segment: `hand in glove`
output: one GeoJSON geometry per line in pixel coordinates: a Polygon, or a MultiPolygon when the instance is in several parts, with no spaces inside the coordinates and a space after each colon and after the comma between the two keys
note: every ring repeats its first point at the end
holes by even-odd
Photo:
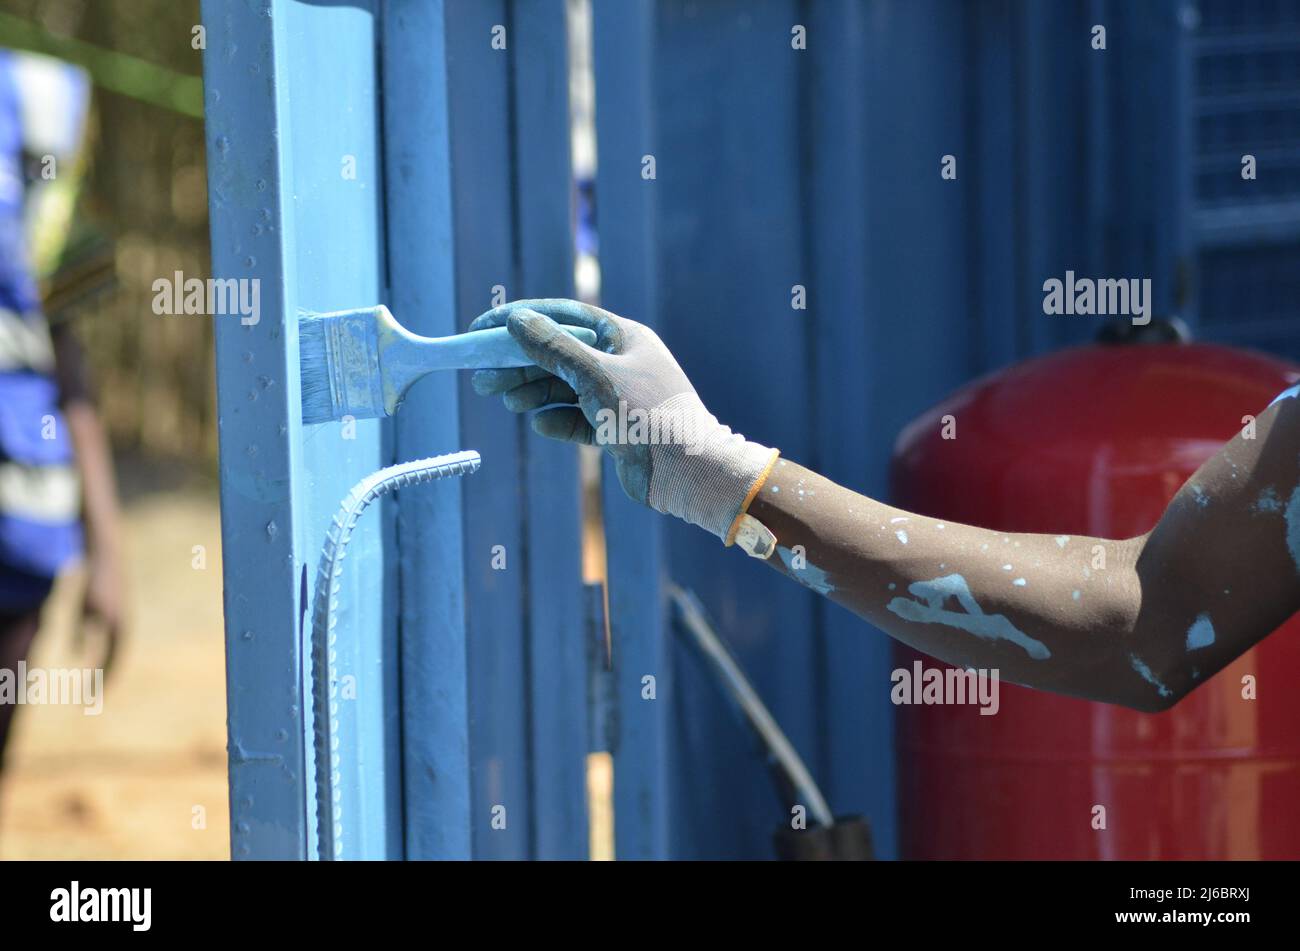
{"type": "Polygon", "coordinates": [[[481,315],[470,325],[470,331],[505,325],[536,366],[475,372],[472,385],[480,395],[501,394],[507,408],[515,412],[539,411],[532,420],[533,429],[543,436],[602,447],[613,456],[622,488],[633,499],[707,529],[730,545],[736,520],[774,463],[777,451],[747,440],[723,425],[704,407],[686,375],[656,334],[648,327],[592,306],[561,298],[515,301],[481,315]],[[595,347],[587,346],[561,330],[557,323],[587,327],[598,335],[595,347]]]}

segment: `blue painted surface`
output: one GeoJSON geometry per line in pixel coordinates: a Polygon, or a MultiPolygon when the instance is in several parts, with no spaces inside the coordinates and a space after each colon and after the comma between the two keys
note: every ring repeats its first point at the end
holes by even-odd
{"type": "Polygon", "coordinates": [[[1300,360],[1300,340],[1294,303],[1300,295],[1300,108],[1293,96],[1280,95],[1277,76],[1295,68],[1296,44],[1285,41],[1300,28],[1300,11],[1292,4],[1242,4],[1233,0],[1200,0],[1190,21],[1186,90],[1188,121],[1191,269],[1195,293],[1189,310],[1201,338],[1236,344],[1300,360]],[[1255,179],[1242,179],[1242,157],[1254,155],[1257,166],[1255,179]]]}
{"type": "Polygon", "coordinates": [[[264,285],[262,323],[218,330],[234,851],[237,857],[310,857],[313,838],[312,769],[304,754],[303,659],[298,646],[302,572],[314,569],[329,517],[352,484],[393,459],[411,459],[466,447],[481,450],[484,467],[471,486],[443,484],[402,493],[363,524],[349,553],[341,597],[337,665],[340,683],[356,693],[341,709],[336,777],[344,858],[579,857],[587,847],[584,783],[586,709],[576,461],[574,450],[525,439],[519,420],[467,395],[468,375],[438,372],[417,383],[395,418],[301,426],[295,314],[387,304],[411,331],[431,336],[456,333],[490,303],[495,284],[523,293],[567,293],[571,277],[562,3],[252,2],[206,4],[214,269],[218,276],[259,277],[264,285]],[[504,52],[490,49],[492,26],[521,29],[504,52]],[[493,546],[504,545],[506,570],[492,569],[493,546]],[[504,807],[505,828],[492,828],[496,806],[504,807]]]}
{"type": "Polygon", "coordinates": [[[293,235],[267,225],[284,222],[284,164],[273,140],[279,89],[273,73],[272,26],[253,4],[218,4],[209,0],[202,9],[213,46],[205,58],[206,124],[214,276],[261,277],[267,284],[260,320],[253,325],[220,324],[216,335],[221,463],[227,663],[232,857],[237,858],[305,858],[308,832],[306,733],[303,720],[302,661],[297,634],[307,612],[304,556],[299,522],[304,516],[292,489],[303,470],[298,436],[299,397],[285,382],[296,374],[296,352],[286,340],[287,315],[293,313],[296,294],[293,235]],[[259,38],[242,59],[236,57],[235,38],[242,34],[259,38]],[[272,412],[256,405],[263,397],[275,401],[272,412]],[[248,204],[260,182],[262,202],[248,204]],[[277,524],[277,536],[268,538],[265,526],[277,524]],[[248,257],[258,264],[257,274],[249,275],[248,257]],[[259,376],[273,384],[260,393],[259,376]]]}
{"type": "MultiPolygon", "coordinates": [[[[210,46],[205,59],[214,275],[261,280],[262,320],[250,326],[216,317],[231,766],[232,854],[237,858],[305,857],[311,826],[306,790],[312,781],[304,750],[303,660],[299,646],[304,574],[314,568],[330,516],[352,485],[384,462],[381,423],[358,422],[354,439],[345,439],[338,425],[303,428],[297,379],[297,309],[324,310],[363,305],[381,297],[377,133],[372,106],[375,94],[374,19],[366,5],[329,7],[240,1],[203,5],[210,46]],[[344,154],[357,156],[358,180],[344,181],[339,166],[344,154]],[[337,114],[336,122],[320,124],[315,116],[337,114]]],[[[370,783],[346,762],[340,778],[348,855],[388,856],[399,841],[400,809],[393,758],[397,735],[384,703],[395,676],[392,606],[384,583],[383,523],[367,528],[356,544],[354,566],[374,573],[368,581],[352,571],[342,593],[354,637],[339,650],[338,672],[363,684],[340,722],[340,742],[381,779],[370,783]]]]}
{"type": "MultiPolygon", "coordinates": [[[[458,480],[430,492],[415,493],[401,500],[398,526],[401,614],[403,785],[406,815],[405,854],[411,859],[463,859],[472,856],[470,708],[465,584],[464,487],[458,480]]],[[[384,57],[388,254],[391,306],[414,332],[440,336],[463,329],[456,312],[453,200],[445,6],[441,0],[401,0],[387,5],[384,23],[384,57]]],[[[394,423],[397,458],[416,458],[465,445],[459,425],[460,385],[455,374],[434,374],[418,382],[394,423]]],[[[474,478],[493,476],[490,467],[474,478]]]]}
{"type": "MultiPolygon", "coordinates": [[[[527,551],[528,694],[534,823],[532,856],[541,859],[580,859],[589,853],[585,758],[588,751],[586,647],[583,639],[587,598],[581,582],[580,488],[575,447],[524,433],[524,472],[527,551]]],[[[512,174],[516,215],[518,293],[511,297],[573,296],[573,246],[570,223],[572,192],[568,124],[569,117],[567,39],[563,0],[530,0],[512,6],[511,24],[516,40],[512,72],[514,111],[512,174]]]]}
{"type": "MultiPolygon", "coordinates": [[[[669,727],[676,684],[670,659],[667,603],[663,588],[665,519],[628,499],[621,488],[610,460],[606,460],[602,479],[612,660],[615,850],[619,858],[660,859],[669,857],[672,816],[668,788],[677,765],[669,727]],[[654,678],[655,699],[644,699],[646,677],[654,678]]],[[[602,272],[602,303],[610,309],[653,326],[658,324],[659,288],[656,192],[640,179],[643,156],[656,150],[657,134],[650,81],[654,67],[654,0],[629,0],[616,8],[596,4],[592,23],[594,67],[598,96],[597,111],[599,223],[602,272]]]]}

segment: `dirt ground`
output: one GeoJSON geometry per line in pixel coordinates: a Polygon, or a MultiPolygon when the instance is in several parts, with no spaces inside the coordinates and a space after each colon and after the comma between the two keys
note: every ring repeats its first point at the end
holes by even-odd
{"type": "MultiPolygon", "coordinates": [[[[130,634],[104,687],[103,713],[95,717],[74,706],[24,706],[19,712],[0,787],[0,859],[223,859],[229,856],[219,518],[215,492],[194,486],[149,492],[125,504],[130,634]]],[[[72,627],[80,578],[74,574],[61,580],[30,663],[50,667],[84,667],[73,646],[72,627]]]]}
{"type": "MultiPolygon", "coordinates": [[[[130,622],[128,636],[106,685],[103,713],[90,717],[74,706],[25,706],[19,711],[0,786],[0,859],[225,859],[230,856],[225,739],[225,702],[219,518],[215,487],[155,466],[125,465],[119,460],[119,477],[123,482],[130,622]],[[197,567],[195,546],[202,546],[202,567],[197,567]]],[[[76,571],[61,580],[45,614],[43,628],[30,664],[50,668],[85,666],[73,644],[73,627],[81,580],[76,571]]],[[[587,763],[592,858],[613,858],[612,763],[608,754],[593,754],[587,763]]],[[[584,566],[588,581],[604,579],[603,540],[595,517],[587,525],[584,566]]],[[[590,478],[598,468],[598,453],[583,461],[590,478]]]]}

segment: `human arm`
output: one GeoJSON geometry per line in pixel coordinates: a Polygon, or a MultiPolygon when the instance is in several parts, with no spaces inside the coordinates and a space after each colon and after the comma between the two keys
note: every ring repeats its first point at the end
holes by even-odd
{"type": "Polygon", "coordinates": [[[625,401],[652,410],[623,379],[670,379],[664,393],[682,387],[679,366],[652,347],[619,350],[619,339],[651,332],[635,323],[571,301],[520,301],[479,317],[474,328],[505,323],[540,368],[479,372],[474,384],[481,393],[503,393],[508,408],[521,412],[548,406],[533,423],[544,435],[603,445],[615,458],[624,487],[681,481],[648,496],[704,496],[712,501],[707,527],[722,539],[743,508],[775,535],[779,548],[766,563],[926,653],[961,666],[998,669],[1003,678],[1038,688],[1153,711],[1165,709],[1285,621],[1300,605],[1300,398],[1282,398],[1259,415],[1253,440],[1237,436],[1190,478],[1150,534],[1125,540],[995,532],[903,512],[846,489],[786,459],[767,472],[712,463],[683,478],[674,447],[645,447],[598,439],[597,413],[625,401]],[[591,355],[554,328],[549,319],[593,327],[607,352],[591,355]]]}
{"type": "Polygon", "coordinates": [[[83,637],[85,621],[97,625],[103,638],[102,666],[107,670],[120,643],[123,619],[122,543],[115,477],[107,437],[92,398],[83,352],[71,329],[60,324],[52,330],[61,408],[69,430],[82,493],[82,515],[86,537],[86,579],[82,602],[83,637]]]}

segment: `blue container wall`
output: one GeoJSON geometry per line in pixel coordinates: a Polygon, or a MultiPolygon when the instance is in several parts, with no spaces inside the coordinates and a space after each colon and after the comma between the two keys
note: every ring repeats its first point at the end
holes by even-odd
{"type": "Polygon", "coordinates": [[[1300,359],[1300,336],[1296,322],[1296,301],[1300,299],[1300,106],[1296,93],[1300,81],[1300,3],[1238,2],[1201,0],[1193,20],[1189,71],[1193,192],[1191,238],[1196,256],[1192,275],[1197,285],[1193,301],[1199,336],[1300,359]],[[1243,157],[1250,154],[1257,164],[1254,178],[1242,177],[1243,157]]]}

